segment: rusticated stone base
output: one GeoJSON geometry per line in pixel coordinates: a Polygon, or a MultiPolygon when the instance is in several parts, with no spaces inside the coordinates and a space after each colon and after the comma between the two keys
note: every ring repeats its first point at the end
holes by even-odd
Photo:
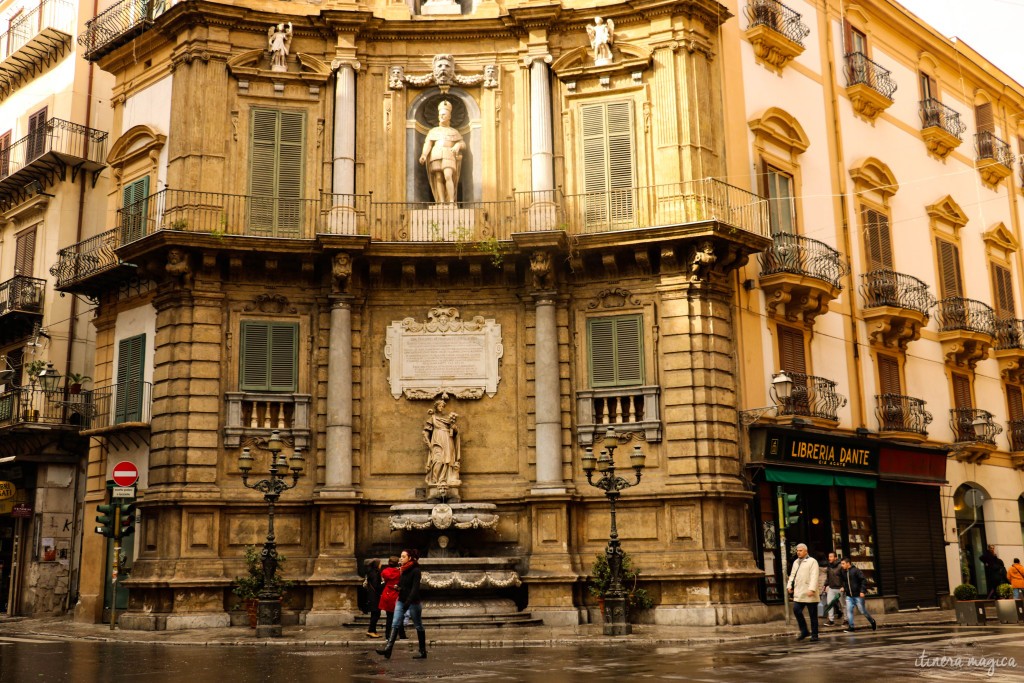
{"type": "Polygon", "coordinates": [[[304,624],[311,627],[320,626],[325,626],[329,627],[338,626],[354,623],[356,617],[356,613],[348,610],[311,610],[305,614],[304,620],[304,624]]]}
{"type": "Polygon", "coordinates": [[[205,628],[223,628],[231,625],[231,616],[225,612],[177,614],[145,614],[129,612],[118,616],[118,626],[124,630],[151,631],[174,630],[183,630],[205,628]]]}

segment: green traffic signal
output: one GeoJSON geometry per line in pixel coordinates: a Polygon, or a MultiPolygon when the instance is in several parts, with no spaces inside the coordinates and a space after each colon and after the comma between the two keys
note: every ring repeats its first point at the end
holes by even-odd
{"type": "Polygon", "coordinates": [[[801,513],[798,494],[781,493],[782,507],[782,524],[785,529],[795,525],[799,522],[801,513]]]}
{"type": "Polygon", "coordinates": [[[96,506],[98,514],[94,519],[100,524],[95,528],[95,532],[109,538],[114,538],[114,506],[109,504],[96,506]]]}

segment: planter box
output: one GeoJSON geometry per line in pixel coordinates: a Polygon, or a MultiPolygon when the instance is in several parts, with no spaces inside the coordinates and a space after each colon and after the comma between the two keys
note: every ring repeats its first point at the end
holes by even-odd
{"type": "Polygon", "coordinates": [[[1015,624],[1024,621],[1024,601],[1009,599],[1001,599],[996,601],[997,607],[997,611],[1000,623],[1007,624],[1015,624]]]}
{"type": "Polygon", "coordinates": [[[984,625],[986,622],[986,607],[993,606],[996,601],[984,600],[977,600],[973,601],[957,601],[955,605],[957,620],[957,624],[971,626],[984,625]]]}

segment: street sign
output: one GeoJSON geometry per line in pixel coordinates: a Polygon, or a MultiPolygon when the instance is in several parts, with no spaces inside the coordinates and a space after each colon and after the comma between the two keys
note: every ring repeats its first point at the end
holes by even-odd
{"type": "Polygon", "coordinates": [[[126,487],[116,487],[112,488],[111,498],[135,498],[136,494],[136,488],[133,486],[128,486],[126,487]]]}
{"type": "Polygon", "coordinates": [[[116,485],[122,487],[128,487],[132,486],[137,482],[139,475],[138,468],[132,463],[128,461],[121,461],[115,465],[112,474],[112,478],[116,485]]]}
{"type": "Polygon", "coordinates": [[[11,516],[16,518],[20,517],[25,518],[30,518],[32,515],[32,509],[30,505],[24,503],[20,503],[12,506],[11,516]]]}
{"type": "MultiPolygon", "coordinates": [[[[12,498],[16,495],[16,487],[12,482],[6,481],[0,481],[0,500],[6,500],[12,498]]],[[[976,489],[970,489],[971,492],[976,489]]]]}

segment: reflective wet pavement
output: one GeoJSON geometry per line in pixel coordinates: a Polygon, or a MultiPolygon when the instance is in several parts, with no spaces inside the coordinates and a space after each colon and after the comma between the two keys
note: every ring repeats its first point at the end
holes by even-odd
{"type": "Polygon", "coordinates": [[[1024,627],[988,628],[929,627],[849,634],[829,632],[817,643],[797,643],[791,639],[763,638],[712,645],[664,646],[634,643],[548,647],[478,648],[457,645],[433,647],[427,660],[412,660],[413,644],[400,643],[390,661],[373,654],[372,646],[293,646],[282,640],[269,645],[227,646],[54,640],[7,630],[0,638],[0,683],[24,683],[28,681],[73,681],[77,683],[146,682],[216,683],[257,681],[296,682],[459,681],[550,683],[598,683],[608,681],[726,681],[796,683],[823,681],[960,680],[1024,681],[1024,627]]]}

